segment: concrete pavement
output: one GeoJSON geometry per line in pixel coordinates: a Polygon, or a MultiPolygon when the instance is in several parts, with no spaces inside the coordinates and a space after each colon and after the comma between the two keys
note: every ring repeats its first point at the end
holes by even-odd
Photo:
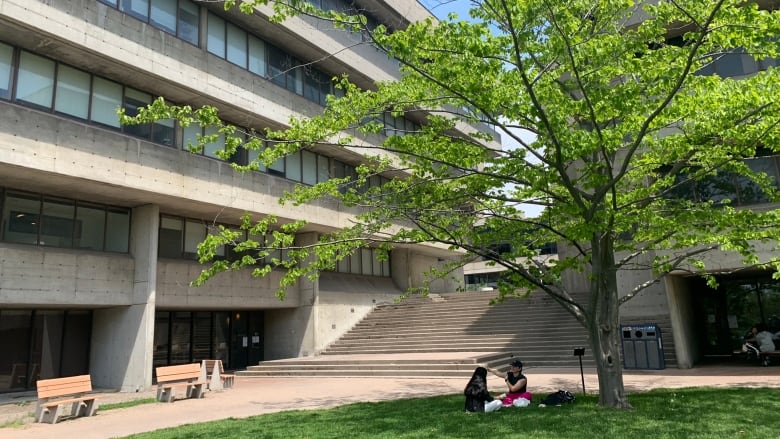
{"type": "MultiPolygon", "coordinates": [[[[0,425],[10,421],[19,420],[20,425],[0,429],[0,438],[17,439],[78,437],[82,439],[99,439],[121,437],[131,434],[187,424],[229,418],[239,418],[287,410],[327,408],[355,402],[420,397],[461,392],[468,378],[322,378],[276,378],[237,377],[234,389],[208,392],[202,400],[178,400],[171,404],[157,403],[144,404],[133,407],[103,411],[99,410],[95,417],[70,419],[54,425],[31,423],[35,405],[35,394],[0,395],[0,425]]],[[[686,370],[673,369],[638,371],[625,371],[624,380],[627,391],[634,392],[658,388],[675,388],[697,386],[780,387],[780,366],[765,367],[738,365],[700,366],[686,370]]],[[[529,379],[529,390],[536,395],[550,393],[560,388],[569,390],[576,394],[582,391],[580,369],[542,369],[527,368],[523,371],[529,379]]],[[[110,392],[101,395],[101,404],[144,398],[154,397],[153,390],[135,394],[110,392]]],[[[594,370],[585,370],[585,385],[587,393],[595,393],[599,384],[594,370]]],[[[497,393],[503,391],[503,384],[499,378],[489,378],[489,389],[497,393]]]]}

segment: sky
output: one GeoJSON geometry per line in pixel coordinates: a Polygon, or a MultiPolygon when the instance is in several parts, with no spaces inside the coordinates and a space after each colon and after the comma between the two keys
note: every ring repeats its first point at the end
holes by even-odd
{"type": "MultiPolygon", "coordinates": [[[[472,8],[472,4],[471,0],[419,0],[419,2],[438,18],[442,19],[446,18],[449,13],[453,12],[457,14],[460,19],[466,20],[470,19],[468,11],[472,8]]],[[[526,217],[537,217],[541,212],[541,208],[534,205],[523,205],[520,208],[525,212],[526,217]]],[[[516,149],[518,145],[508,138],[505,134],[502,138],[502,146],[504,150],[516,149]]],[[[522,132],[519,136],[529,143],[534,139],[534,135],[528,132],[522,132]]]]}

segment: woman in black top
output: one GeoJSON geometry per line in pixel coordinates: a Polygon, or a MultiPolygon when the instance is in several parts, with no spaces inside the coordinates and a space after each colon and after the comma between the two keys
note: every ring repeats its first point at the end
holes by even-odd
{"type": "Polygon", "coordinates": [[[498,410],[501,406],[501,400],[495,400],[489,393],[487,389],[487,369],[483,367],[477,367],[464,390],[464,394],[466,398],[465,403],[465,410],[468,412],[492,412],[498,410]]]}

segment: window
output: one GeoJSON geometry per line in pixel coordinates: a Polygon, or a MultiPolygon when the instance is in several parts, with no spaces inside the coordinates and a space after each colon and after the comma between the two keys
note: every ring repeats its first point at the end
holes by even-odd
{"type": "Polygon", "coordinates": [[[13,47],[0,43],[0,98],[5,99],[9,99],[11,95],[10,91],[11,89],[11,84],[13,60],[13,47]]]}
{"type": "Polygon", "coordinates": [[[92,121],[111,127],[120,128],[119,119],[116,113],[122,102],[122,85],[99,77],[95,77],[93,82],[92,109],[91,117],[92,121]]]}
{"type": "Polygon", "coordinates": [[[286,162],[285,175],[288,179],[301,182],[301,151],[285,156],[286,162]]]}
{"type": "Polygon", "coordinates": [[[18,82],[16,90],[16,99],[21,102],[30,104],[47,109],[51,109],[53,96],[54,84],[55,63],[53,61],[37,56],[22,50],[20,59],[19,68],[18,82]]]}
{"type": "Polygon", "coordinates": [[[211,53],[221,58],[225,58],[226,43],[225,38],[225,21],[218,17],[212,14],[208,14],[207,33],[207,50],[211,53]]]}
{"type": "Polygon", "coordinates": [[[265,78],[267,73],[266,68],[266,64],[265,43],[261,40],[249,34],[248,45],[249,54],[248,52],[248,67],[250,71],[265,78]]]}
{"type": "Polygon", "coordinates": [[[167,32],[174,34],[176,34],[176,28],[177,0],[151,0],[150,20],[150,24],[167,32]]]}
{"type": "Polygon", "coordinates": [[[206,238],[207,229],[203,223],[192,220],[187,220],[185,224],[185,230],[184,253],[185,258],[193,259],[197,259],[197,246],[206,238]]]}
{"type": "Polygon", "coordinates": [[[309,151],[305,150],[301,151],[302,163],[302,182],[309,185],[315,185],[317,182],[317,155],[309,151]]]}
{"type": "Polygon", "coordinates": [[[163,216],[160,222],[158,253],[159,257],[176,258],[181,258],[182,254],[183,240],[183,225],[181,219],[163,216]]]}
{"type": "Polygon", "coordinates": [[[31,194],[27,194],[8,192],[4,203],[3,217],[5,225],[3,232],[3,240],[9,242],[31,244],[38,244],[38,232],[40,220],[41,201],[38,196],[31,194]]]}
{"type": "Polygon", "coordinates": [[[227,26],[227,60],[246,69],[248,65],[247,42],[247,36],[244,31],[232,24],[228,23],[227,26]]]}
{"type": "Polygon", "coordinates": [[[197,46],[199,45],[199,11],[198,6],[189,1],[179,1],[178,34],[179,37],[184,40],[197,46]]]}
{"type": "MultiPolygon", "coordinates": [[[[125,111],[128,116],[135,116],[139,113],[138,109],[146,106],[151,103],[151,95],[131,88],[127,88],[124,95],[124,106],[125,111]]],[[[151,124],[143,123],[145,124],[131,125],[126,125],[122,128],[125,132],[134,136],[150,139],[151,128],[151,124]]]]}
{"type": "Polygon", "coordinates": [[[149,9],[149,5],[148,0],[120,0],[120,9],[126,13],[146,22],[148,19],[149,9]]]}
{"type": "Polygon", "coordinates": [[[373,255],[371,249],[367,248],[361,248],[360,251],[361,263],[362,269],[361,273],[364,275],[372,275],[372,267],[373,255]]]}
{"type": "Polygon", "coordinates": [[[203,154],[210,157],[219,159],[216,153],[220,151],[225,149],[225,135],[221,133],[218,133],[218,129],[214,127],[207,127],[205,131],[205,135],[209,136],[217,134],[216,140],[210,142],[204,145],[204,149],[203,154]]]}
{"type": "Polygon", "coordinates": [[[76,222],[80,228],[80,233],[75,236],[74,248],[86,249],[100,251],[104,249],[104,242],[106,222],[106,211],[102,206],[98,206],[79,204],[76,208],[76,222]]]}
{"type": "Polygon", "coordinates": [[[330,179],[329,160],[327,156],[317,155],[317,182],[324,182],[330,179]]]}
{"type": "Polygon", "coordinates": [[[55,111],[85,120],[89,119],[89,108],[91,77],[88,73],[63,65],[59,65],[57,72],[57,78],[55,111]]]}
{"type": "Polygon", "coordinates": [[[130,223],[130,211],[126,209],[110,208],[107,211],[106,242],[105,251],[112,252],[127,253],[129,249],[130,223]]]}
{"type": "Polygon", "coordinates": [[[36,194],[7,191],[4,202],[2,240],[12,242],[64,248],[72,248],[127,253],[130,233],[129,208],[110,207],[91,203],[77,203],[73,200],[41,196],[36,194]]]}

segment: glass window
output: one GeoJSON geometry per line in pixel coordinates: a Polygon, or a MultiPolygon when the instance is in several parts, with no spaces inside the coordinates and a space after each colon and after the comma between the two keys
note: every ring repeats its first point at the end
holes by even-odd
{"type": "Polygon", "coordinates": [[[277,175],[285,176],[285,157],[281,157],[273,162],[268,168],[268,172],[277,175]]]}
{"type": "Polygon", "coordinates": [[[211,320],[212,316],[212,312],[193,312],[193,339],[192,360],[199,363],[203,360],[212,358],[211,353],[211,334],[212,324],[211,320]]]}
{"type": "Polygon", "coordinates": [[[390,261],[388,260],[384,260],[386,261],[382,261],[382,272],[383,276],[388,277],[392,276],[391,275],[390,265],[390,261]]]}
{"type": "Polygon", "coordinates": [[[177,0],[151,0],[150,20],[150,24],[156,27],[164,30],[175,35],[176,31],[177,0]]]}
{"type": "Polygon", "coordinates": [[[103,3],[104,3],[113,7],[117,7],[117,0],[98,0],[103,3]]]}
{"type": "Polygon", "coordinates": [[[4,203],[3,216],[4,229],[3,230],[3,240],[10,242],[32,244],[38,244],[38,232],[40,220],[41,201],[39,197],[35,195],[8,192],[4,203]]]}
{"type": "Polygon", "coordinates": [[[303,74],[302,69],[297,67],[297,61],[293,61],[291,68],[292,70],[288,71],[287,78],[287,89],[299,95],[303,95],[303,74]]]}
{"type": "Polygon", "coordinates": [[[205,239],[207,231],[206,227],[202,223],[192,220],[187,220],[185,224],[185,230],[184,253],[186,258],[197,259],[197,246],[205,239]]]}
{"type": "Polygon", "coordinates": [[[119,128],[120,126],[117,111],[120,107],[122,103],[122,85],[99,77],[94,77],[93,83],[92,104],[91,118],[93,122],[99,123],[107,126],[119,128]]]}
{"type": "Polygon", "coordinates": [[[61,64],[58,69],[57,78],[56,94],[55,111],[82,119],[87,120],[89,112],[89,100],[91,76],[87,73],[61,64]]]}
{"type": "Polygon", "coordinates": [[[225,21],[218,17],[212,14],[209,14],[207,27],[208,29],[207,48],[209,52],[221,58],[225,58],[225,21]]]}
{"type": "Polygon", "coordinates": [[[107,211],[106,236],[105,251],[111,252],[126,253],[129,251],[130,224],[130,213],[128,209],[114,208],[107,211]]]}
{"type": "Polygon", "coordinates": [[[0,43],[0,98],[6,99],[10,98],[12,71],[13,51],[13,47],[0,43]]]}
{"type": "Polygon", "coordinates": [[[187,0],[183,0],[179,2],[178,35],[182,39],[191,43],[197,46],[199,45],[199,10],[198,6],[187,0]]]}
{"type": "MultiPolygon", "coordinates": [[[[216,152],[225,149],[225,136],[223,133],[219,133],[216,140],[212,142],[207,143],[204,147],[203,154],[207,156],[220,159],[216,153],[216,152]]],[[[215,127],[207,127],[204,133],[208,136],[213,135],[218,133],[218,129],[215,127]]]]}
{"type": "Polygon", "coordinates": [[[160,257],[175,258],[181,258],[182,254],[183,240],[183,227],[182,220],[178,218],[166,217],[162,217],[160,224],[158,253],[160,257]]]}
{"type": "Polygon", "coordinates": [[[363,275],[372,275],[372,265],[373,257],[371,249],[364,248],[360,249],[362,272],[363,275]]]}
{"type": "Polygon", "coordinates": [[[327,181],[330,177],[329,164],[329,160],[327,156],[317,155],[317,182],[323,182],[327,181]]]}
{"type": "Polygon", "coordinates": [[[159,120],[152,125],[152,140],[153,142],[169,146],[175,146],[175,127],[173,119],[168,119],[166,120],[159,120]]]}
{"type": "Polygon", "coordinates": [[[16,90],[16,97],[18,101],[25,102],[51,110],[52,104],[54,82],[55,62],[32,54],[28,52],[22,51],[20,59],[18,79],[16,90]]]}
{"type": "Polygon", "coordinates": [[[187,312],[173,312],[172,316],[170,340],[171,340],[170,353],[170,364],[182,364],[191,362],[190,344],[191,340],[191,314],[188,310],[187,312]]]}
{"type": "Polygon", "coordinates": [[[144,21],[148,21],[149,5],[148,0],[121,0],[120,6],[121,10],[131,15],[144,21]]]}
{"type": "Polygon", "coordinates": [[[69,376],[80,375],[89,373],[89,358],[91,334],[92,322],[92,312],[89,310],[69,310],[65,312],[65,318],[62,341],[62,362],[59,376],[69,376]]]}
{"type": "Polygon", "coordinates": [[[258,161],[258,170],[262,172],[264,172],[267,170],[263,162],[259,158],[261,151],[260,149],[257,149],[253,150],[247,150],[247,164],[251,163],[256,160],[258,161]]]}
{"type": "Polygon", "coordinates": [[[302,182],[309,185],[313,185],[317,183],[317,155],[309,151],[301,151],[302,159],[302,182]]]}
{"type": "Polygon", "coordinates": [[[43,204],[43,214],[41,220],[40,245],[65,248],[71,248],[73,245],[73,239],[74,235],[80,235],[81,231],[77,229],[74,219],[75,217],[75,206],[73,201],[45,198],[43,204]]]}
{"type": "Polygon", "coordinates": [[[247,67],[247,37],[246,32],[234,25],[227,23],[227,60],[246,69],[247,67]]]}
{"type": "MultiPolygon", "coordinates": [[[[223,259],[225,255],[225,246],[221,246],[216,248],[215,253],[217,259],[223,259]]],[[[218,235],[220,234],[220,230],[218,226],[213,226],[208,228],[208,234],[213,235],[218,235]]]]}
{"type": "Polygon", "coordinates": [[[375,250],[371,250],[372,258],[372,264],[373,270],[372,274],[375,276],[382,276],[382,266],[381,261],[378,260],[377,257],[378,252],[375,250]]]}
{"type": "Polygon", "coordinates": [[[249,34],[249,42],[248,40],[249,48],[249,63],[248,67],[250,71],[265,78],[267,73],[266,70],[265,43],[261,40],[249,34]]]}
{"type": "MultiPolygon", "coordinates": [[[[124,107],[125,111],[128,116],[135,116],[139,113],[139,109],[146,106],[151,103],[151,95],[128,87],[125,92],[124,101],[124,107]]],[[[125,132],[132,135],[148,139],[150,138],[151,128],[151,124],[145,123],[144,124],[132,125],[127,125],[123,127],[125,132]]]]}
{"type": "Polygon", "coordinates": [[[301,181],[301,152],[297,152],[286,156],[286,170],[285,174],[286,178],[296,181],[301,181]]]}
{"type": "Polygon", "coordinates": [[[273,47],[267,47],[268,55],[268,75],[271,81],[283,87],[287,87],[286,73],[292,66],[292,60],[290,56],[277,48],[273,47]]]}
{"type": "Polygon", "coordinates": [[[153,359],[153,366],[156,367],[168,365],[170,324],[170,312],[166,311],[155,311],[154,334],[153,359]]]}
{"type": "Polygon", "coordinates": [[[357,249],[354,253],[350,255],[349,260],[350,258],[350,273],[357,274],[361,274],[361,250],[357,249]]]}
{"type": "Polygon", "coordinates": [[[183,126],[182,133],[182,149],[186,150],[199,152],[199,138],[202,134],[202,129],[199,124],[193,123],[184,128],[183,126]]]}
{"type": "Polygon", "coordinates": [[[349,264],[350,260],[349,258],[345,258],[338,261],[337,267],[337,271],[340,272],[345,273],[349,273],[350,271],[349,264]]]}
{"type": "Polygon", "coordinates": [[[320,92],[321,86],[320,82],[321,80],[319,72],[315,70],[311,69],[306,69],[304,76],[304,89],[303,96],[309,100],[315,102],[319,102],[320,98],[320,92]]]}
{"type": "Polygon", "coordinates": [[[102,251],[104,247],[104,240],[106,220],[106,212],[104,208],[100,206],[92,206],[79,204],[76,209],[76,227],[77,233],[74,240],[74,248],[102,251]]]}
{"type": "Polygon", "coordinates": [[[3,342],[3,356],[2,361],[3,367],[0,376],[4,383],[4,391],[15,389],[21,391],[31,384],[29,380],[33,366],[30,362],[31,346],[30,348],[31,336],[34,332],[32,326],[33,311],[25,310],[0,309],[0,338],[3,342]]]}

